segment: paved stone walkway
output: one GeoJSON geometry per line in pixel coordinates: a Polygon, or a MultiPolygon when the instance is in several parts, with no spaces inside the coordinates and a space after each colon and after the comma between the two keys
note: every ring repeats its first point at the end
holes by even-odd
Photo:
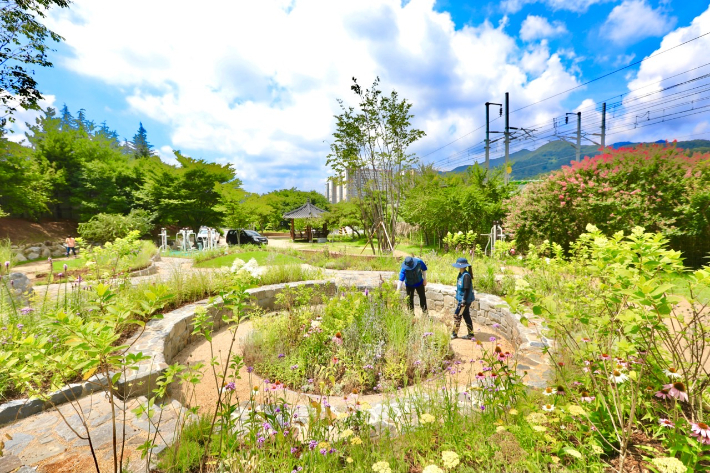
{"type": "MultiPolygon", "coordinates": [[[[10,425],[0,428],[0,437],[5,442],[0,459],[0,473],[24,472],[21,467],[34,466],[38,472],[55,473],[88,473],[96,471],[88,440],[77,437],[77,433],[87,437],[83,422],[88,425],[91,439],[101,471],[113,471],[113,429],[111,405],[103,393],[82,398],[77,403],[61,405],[57,408],[32,416],[10,425]]],[[[153,423],[149,422],[146,415],[138,417],[132,412],[139,404],[146,405],[146,398],[140,397],[129,401],[125,404],[116,404],[116,427],[118,435],[118,450],[120,456],[121,438],[125,439],[124,464],[128,462],[128,471],[136,472],[145,471],[145,464],[136,448],[148,439],[150,427],[151,437],[155,437],[155,423],[160,419],[160,433],[155,439],[157,446],[155,453],[162,451],[173,439],[177,420],[182,408],[175,400],[163,410],[158,409],[153,416],[153,423]],[[122,432],[125,424],[125,437],[122,432]]]]}

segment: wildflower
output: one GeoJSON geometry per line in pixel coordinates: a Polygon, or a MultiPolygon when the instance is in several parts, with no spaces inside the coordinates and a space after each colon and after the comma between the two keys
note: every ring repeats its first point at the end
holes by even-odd
{"type": "Polygon", "coordinates": [[[580,340],[583,342],[588,343],[592,341],[591,339],[587,337],[584,337],[580,340]]]}
{"type": "Polygon", "coordinates": [[[578,416],[582,416],[586,415],[586,411],[581,407],[576,405],[571,405],[569,406],[568,407],[568,411],[569,411],[571,415],[578,416]]]}
{"type": "Polygon", "coordinates": [[[615,369],[609,377],[610,381],[612,381],[617,384],[622,383],[628,380],[628,376],[625,374],[615,369]]]}
{"type": "Polygon", "coordinates": [[[314,450],[318,444],[319,443],[315,440],[311,440],[309,443],[309,450],[314,450]]]}
{"type": "Polygon", "coordinates": [[[354,433],[351,429],[347,429],[341,433],[340,438],[345,439],[346,439],[352,436],[354,433]]]}
{"type": "Polygon", "coordinates": [[[496,341],[496,337],[491,336],[489,339],[490,342],[494,342],[496,341]]]}
{"type": "Polygon", "coordinates": [[[545,426],[539,425],[533,425],[532,428],[537,432],[543,432],[547,431],[547,428],[545,426]]]}
{"type": "Polygon", "coordinates": [[[557,395],[565,395],[565,391],[563,386],[558,386],[556,392],[557,395]]]}
{"type": "Polygon", "coordinates": [[[17,324],[16,326],[18,330],[22,330],[23,327],[24,329],[24,325],[22,324],[17,324]]]}
{"type": "Polygon", "coordinates": [[[278,358],[281,359],[285,357],[285,354],[284,353],[280,353],[279,355],[278,353],[278,358]]]}
{"type": "Polygon", "coordinates": [[[254,369],[253,366],[248,366],[246,369],[248,373],[252,373],[254,369]]]}
{"type": "Polygon", "coordinates": [[[63,265],[63,269],[65,273],[68,269],[68,265],[66,263],[63,265]]]}
{"type": "Polygon", "coordinates": [[[234,382],[230,382],[225,385],[224,389],[228,391],[234,391],[236,387],[234,382]]]}
{"type": "Polygon", "coordinates": [[[382,461],[376,463],[372,465],[372,470],[377,473],[391,473],[391,469],[388,462],[382,461]]]}
{"type": "Polygon", "coordinates": [[[419,418],[419,422],[422,424],[432,423],[435,421],[435,417],[428,413],[424,413],[426,414],[422,414],[419,418]]]}
{"type": "Polygon", "coordinates": [[[442,462],[445,469],[451,469],[457,466],[460,462],[459,457],[457,453],[452,451],[442,451],[442,462]]]}
{"type": "Polygon", "coordinates": [[[555,407],[554,405],[550,404],[546,404],[542,406],[542,409],[547,412],[551,412],[554,411],[555,407]]]}
{"type": "Polygon", "coordinates": [[[675,383],[664,385],[664,388],[669,389],[668,394],[672,397],[688,403],[688,395],[685,387],[682,382],[675,382],[675,383]]]}
{"type": "Polygon", "coordinates": [[[659,424],[661,427],[670,428],[674,428],[675,426],[675,424],[671,421],[668,419],[664,418],[660,418],[659,420],[659,424]]]}
{"type": "Polygon", "coordinates": [[[514,409],[510,409],[509,414],[513,416],[518,415],[518,411],[517,410],[513,408],[514,409]]]}
{"type": "Polygon", "coordinates": [[[34,311],[34,309],[30,307],[23,307],[25,308],[21,308],[20,311],[22,315],[27,315],[32,312],[34,311]]]}
{"type": "Polygon", "coordinates": [[[353,463],[353,459],[351,457],[347,457],[346,460],[346,461],[348,464],[353,463]]]}
{"type": "Polygon", "coordinates": [[[611,356],[607,354],[602,353],[600,356],[600,359],[604,361],[606,361],[611,360],[611,356]]]}
{"type": "Polygon", "coordinates": [[[497,323],[493,323],[492,326],[494,328],[499,328],[501,325],[497,323]]]}
{"type": "Polygon", "coordinates": [[[658,457],[652,459],[651,462],[658,469],[659,473],[684,473],[687,471],[687,467],[678,459],[674,457],[658,457]]]}
{"type": "Polygon", "coordinates": [[[291,447],[290,451],[292,455],[293,454],[294,454],[299,450],[295,447],[291,447]]]}
{"type": "Polygon", "coordinates": [[[664,388],[659,391],[655,393],[655,397],[657,397],[661,399],[670,399],[671,397],[669,393],[669,389],[664,388]]]}
{"type": "Polygon", "coordinates": [[[426,466],[422,471],[422,473],[444,473],[444,470],[433,464],[426,466]]]}
{"type": "Polygon", "coordinates": [[[426,338],[431,336],[435,334],[432,332],[426,332],[423,334],[423,338],[426,338]]]}
{"type": "Polygon", "coordinates": [[[416,360],[414,363],[415,366],[417,366],[421,365],[421,361],[420,360],[416,360]]]}
{"type": "Polygon", "coordinates": [[[502,432],[506,430],[506,427],[500,425],[496,427],[496,432],[498,433],[502,432]]]}
{"type": "Polygon", "coordinates": [[[324,448],[322,448],[321,447],[320,452],[322,455],[326,455],[328,452],[328,450],[324,448]]]}
{"type": "Polygon", "coordinates": [[[710,426],[701,422],[696,423],[691,423],[691,432],[692,430],[691,436],[696,437],[701,443],[710,445],[710,426]]]}
{"type": "Polygon", "coordinates": [[[360,437],[356,436],[350,440],[351,445],[361,445],[362,443],[362,441],[360,437]]]}
{"type": "Polygon", "coordinates": [[[263,446],[264,442],[265,442],[265,438],[262,436],[261,436],[257,439],[257,443],[258,443],[260,447],[263,446]]]}
{"type": "Polygon", "coordinates": [[[666,370],[664,370],[664,374],[666,374],[669,378],[673,379],[677,379],[682,377],[681,376],[674,367],[671,367],[666,370]]]}
{"type": "Polygon", "coordinates": [[[541,424],[546,422],[547,421],[547,417],[545,415],[538,412],[536,412],[529,414],[526,418],[527,422],[531,424],[541,424]]]}
{"type": "Polygon", "coordinates": [[[290,369],[293,371],[298,369],[298,364],[295,364],[291,366],[290,369]]]}
{"type": "Polygon", "coordinates": [[[595,396],[591,396],[588,391],[582,391],[581,394],[580,399],[584,402],[592,403],[595,399],[595,396]]]}
{"type": "Polygon", "coordinates": [[[252,389],[253,389],[254,392],[257,392],[259,389],[259,387],[255,385],[252,389]]]}
{"type": "Polygon", "coordinates": [[[595,454],[600,455],[604,453],[604,450],[599,446],[595,444],[592,444],[591,447],[592,452],[595,454]]]}
{"type": "Polygon", "coordinates": [[[544,395],[549,396],[553,395],[555,392],[553,388],[549,387],[547,387],[543,392],[544,395]]]}

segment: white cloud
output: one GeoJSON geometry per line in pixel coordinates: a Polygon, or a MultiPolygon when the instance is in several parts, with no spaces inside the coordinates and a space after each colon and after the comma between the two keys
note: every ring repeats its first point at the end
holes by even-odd
{"type": "MultiPolygon", "coordinates": [[[[366,87],[377,75],[386,94],[393,88],[414,104],[415,124],[429,135],[412,150],[423,154],[452,140],[451,129],[464,133],[482,125],[484,101],[502,101],[505,91],[511,92],[511,107],[523,106],[578,84],[577,80],[544,44],[521,51],[514,38],[489,23],[456,29],[448,14],[434,11],[434,0],[412,0],[404,5],[400,0],[363,0],[356,2],[334,2],[330,0],[231,2],[225,0],[197,10],[190,1],[152,1],[126,0],[119,5],[89,0],[76,0],[69,12],[58,12],[50,26],[65,37],[75,56],[63,60],[63,66],[126,91],[127,103],[137,118],[148,116],[170,130],[170,143],[155,143],[162,158],[168,161],[171,149],[233,163],[249,191],[260,191],[287,186],[323,191],[326,175],[325,160],[339,108],[336,97],[355,105],[350,86],[353,75],[366,87]]],[[[514,117],[520,123],[550,118],[561,110],[563,95],[514,117]]]]}
{"type": "Polygon", "coordinates": [[[585,12],[594,4],[604,3],[615,0],[503,0],[501,3],[502,10],[508,13],[515,13],[521,10],[526,4],[543,3],[553,10],[566,10],[576,12],[585,12]]]}
{"type": "Polygon", "coordinates": [[[534,15],[528,15],[521,25],[520,34],[520,38],[524,41],[533,41],[539,39],[546,39],[565,34],[567,31],[565,24],[559,21],[555,21],[551,24],[546,18],[534,15]]]}
{"type": "MultiPolygon", "coordinates": [[[[26,139],[25,133],[30,131],[27,124],[34,125],[37,118],[42,116],[43,112],[32,110],[26,110],[20,107],[18,107],[16,112],[12,114],[13,122],[8,122],[6,127],[10,132],[5,135],[8,140],[19,143],[26,139]]],[[[46,110],[49,107],[55,107],[56,96],[45,93],[42,100],[38,101],[38,105],[42,110],[46,110]]]]}
{"type": "MultiPolygon", "coordinates": [[[[630,110],[632,106],[638,111],[622,115],[617,111],[617,118],[611,120],[611,132],[628,131],[617,135],[633,141],[666,139],[670,140],[687,135],[698,130],[705,131],[708,127],[709,108],[699,108],[707,104],[707,100],[698,100],[706,97],[706,93],[692,89],[708,82],[704,79],[678,86],[666,91],[661,89],[686,81],[696,79],[709,72],[708,67],[699,67],[699,58],[705,58],[710,47],[710,37],[705,36],[675,49],[671,52],[645,61],[640,65],[638,73],[628,83],[630,93],[624,97],[624,105],[630,110]],[[643,114],[649,109],[650,115],[643,114]],[[669,78],[682,73],[679,77],[669,78]],[[649,124],[653,126],[641,126],[649,124]]],[[[710,31],[710,8],[693,20],[689,26],[679,28],[667,34],[662,40],[659,47],[649,57],[660,51],[667,50],[710,31]]]]}
{"type": "Polygon", "coordinates": [[[613,8],[601,29],[602,36],[609,39],[618,44],[629,44],[650,37],[662,36],[673,28],[676,22],[676,17],[670,17],[660,8],[654,9],[644,0],[627,0],[613,8]]]}

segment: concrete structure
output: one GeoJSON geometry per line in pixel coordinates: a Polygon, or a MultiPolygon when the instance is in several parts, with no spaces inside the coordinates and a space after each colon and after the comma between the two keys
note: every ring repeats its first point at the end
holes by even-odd
{"type": "Polygon", "coordinates": [[[351,171],[346,171],[343,179],[344,183],[337,185],[331,181],[326,182],[326,188],[325,195],[330,203],[337,203],[342,201],[346,201],[359,195],[368,187],[378,186],[381,190],[384,186],[385,173],[381,170],[377,170],[373,171],[370,167],[351,171]]]}

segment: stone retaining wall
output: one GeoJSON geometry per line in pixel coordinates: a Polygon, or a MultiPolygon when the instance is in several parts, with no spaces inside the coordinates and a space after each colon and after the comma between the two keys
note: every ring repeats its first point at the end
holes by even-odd
{"type": "MultiPolygon", "coordinates": [[[[192,334],[193,328],[192,322],[198,309],[204,309],[212,317],[215,331],[224,326],[223,317],[226,313],[218,297],[212,302],[204,300],[189,304],[168,313],[161,319],[152,319],[147,323],[144,331],[135,335],[127,344],[139,339],[129,352],[140,353],[151,358],[140,363],[139,368],[120,380],[117,386],[119,394],[124,397],[131,397],[150,394],[155,387],[155,381],[166,369],[176,355],[199,336],[192,334]]],[[[479,293],[471,309],[473,321],[502,333],[517,346],[520,359],[519,369],[536,372],[523,382],[529,386],[544,387],[549,370],[542,353],[542,348],[553,343],[538,333],[538,328],[542,326],[542,321],[530,315],[530,328],[522,324],[520,315],[511,313],[506,303],[498,297],[479,293]]],[[[272,311],[276,305],[276,297],[287,287],[312,287],[333,295],[337,289],[333,281],[304,281],[294,283],[271,285],[247,290],[254,307],[272,311]]],[[[34,414],[51,407],[52,403],[36,400],[15,400],[0,406],[0,425],[34,414]]],[[[106,382],[104,376],[94,376],[85,382],[71,385],[51,395],[54,404],[60,404],[99,391],[106,382]]],[[[427,300],[430,308],[443,312],[455,310],[455,287],[429,283],[426,288],[427,300]]],[[[368,287],[374,289],[375,285],[358,285],[358,289],[363,290],[368,287]]]]}
{"type": "Polygon", "coordinates": [[[151,262],[149,266],[145,268],[140,270],[132,271],[130,274],[131,277],[136,277],[153,275],[158,273],[158,268],[156,264],[157,261],[160,261],[161,258],[160,253],[156,253],[152,258],[151,256],[151,262]]]}

